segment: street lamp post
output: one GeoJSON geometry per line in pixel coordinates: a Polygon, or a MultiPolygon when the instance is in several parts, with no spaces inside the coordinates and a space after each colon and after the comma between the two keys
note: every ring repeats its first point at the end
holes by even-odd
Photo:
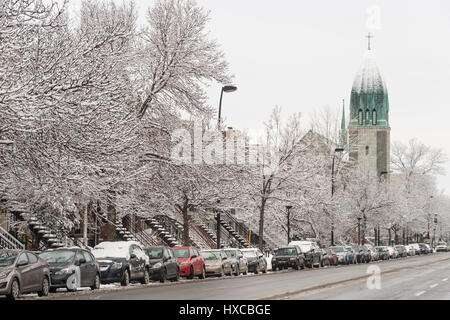
{"type": "Polygon", "coordinates": [[[218,128],[220,128],[221,120],[221,115],[222,103],[223,93],[229,93],[233,92],[237,90],[237,87],[235,86],[229,85],[227,86],[223,86],[221,90],[221,92],[219,104],[218,122],[218,128]]]}
{"type": "MultiPolygon", "coordinates": [[[[335,174],[334,169],[336,154],[338,152],[342,152],[345,150],[342,148],[336,148],[334,151],[332,163],[332,169],[331,188],[331,198],[333,198],[334,192],[334,179],[335,181],[334,172],[335,174]]],[[[331,246],[334,246],[334,217],[332,217],[331,232],[331,246]]]]}
{"type": "Polygon", "coordinates": [[[292,207],[291,205],[287,205],[286,207],[287,211],[287,233],[288,245],[291,241],[290,234],[290,210],[292,207]]]}
{"type": "MultiPolygon", "coordinates": [[[[219,104],[218,121],[218,130],[220,130],[221,118],[222,101],[223,95],[224,92],[228,93],[233,92],[237,90],[237,86],[227,85],[229,86],[224,86],[221,88],[221,92],[219,104]]],[[[216,211],[217,227],[217,249],[220,249],[221,245],[220,244],[220,216],[221,214],[219,209],[217,207],[216,211]]],[[[220,200],[218,200],[217,203],[220,203],[220,200]]]]}

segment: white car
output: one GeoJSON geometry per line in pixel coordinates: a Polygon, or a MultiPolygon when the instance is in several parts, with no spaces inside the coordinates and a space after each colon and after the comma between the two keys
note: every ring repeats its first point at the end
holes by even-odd
{"type": "Polygon", "coordinates": [[[391,260],[393,258],[398,258],[398,253],[394,248],[390,246],[386,246],[387,250],[388,249],[391,260]]]}
{"type": "Polygon", "coordinates": [[[414,243],[409,245],[409,246],[413,247],[415,251],[416,256],[417,255],[420,255],[421,249],[420,251],[420,247],[418,243],[414,243]]]}
{"type": "Polygon", "coordinates": [[[448,247],[447,243],[443,242],[438,242],[436,246],[436,252],[438,252],[442,251],[446,252],[448,251],[448,247]]]}
{"type": "Polygon", "coordinates": [[[407,253],[408,256],[412,256],[416,255],[416,253],[414,247],[411,245],[407,245],[405,246],[407,253]]]}

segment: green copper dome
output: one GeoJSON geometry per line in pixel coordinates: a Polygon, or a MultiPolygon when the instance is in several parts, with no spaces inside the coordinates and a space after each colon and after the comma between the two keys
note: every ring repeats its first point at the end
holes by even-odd
{"type": "Polygon", "coordinates": [[[365,55],[359,70],[355,76],[352,88],[350,102],[350,125],[355,126],[378,126],[389,127],[389,106],[387,89],[383,78],[379,70],[371,51],[369,50],[365,55]]]}

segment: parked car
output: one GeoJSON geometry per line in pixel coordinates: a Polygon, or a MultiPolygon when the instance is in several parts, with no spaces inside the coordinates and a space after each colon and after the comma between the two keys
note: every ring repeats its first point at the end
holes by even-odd
{"type": "Polygon", "coordinates": [[[369,247],[371,248],[368,248],[370,252],[371,256],[371,261],[376,261],[380,260],[378,251],[373,247],[369,247]]]}
{"type": "Polygon", "coordinates": [[[421,243],[418,244],[420,249],[420,254],[427,254],[429,253],[428,250],[427,246],[425,244],[421,243]]]}
{"type": "Polygon", "coordinates": [[[427,251],[428,254],[433,253],[433,249],[432,248],[429,244],[425,244],[427,251]]]}
{"type": "Polygon", "coordinates": [[[334,246],[330,248],[336,254],[338,258],[338,264],[347,265],[350,263],[349,254],[349,252],[342,246],[334,246]]]}
{"type": "Polygon", "coordinates": [[[420,255],[422,250],[421,249],[421,248],[418,243],[414,243],[409,245],[413,247],[415,251],[415,255],[420,255]]]}
{"type": "Polygon", "coordinates": [[[203,280],[206,276],[205,262],[198,249],[194,247],[190,246],[185,246],[183,247],[173,247],[172,249],[177,259],[180,266],[180,276],[185,277],[192,279],[196,276],[203,280]]]}
{"type": "Polygon", "coordinates": [[[356,263],[362,263],[363,255],[361,247],[357,245],[353,245],[352,248],[355,254],[356,258],[356,263]]]}
{"type": "Polygon", "coordinates": [[[370,263],[372,260],[372,256],[370,251],[368,247],[364,246],[359,246],[360,252],[360,261],[363,263],[370,263]]]}
{"type": "Polygon", "coordinates": [[[236,276],[239,276],[241,273],[245,275],[248,273],[248,261],[247,259],[239,249],[234,249],[230,248],[228,249],[224,249],[224,250],[228,257],[232,262],[233,269],[236,276]]]}
{"type": "Polygon", "coordinates": [[[248,248],[246,249],[241,249],[241,251],[246,258],[248,262],[248,272],[251,272],[257,274],[260,272],[266,273],[267,271],[267,262],[263,254],[259,249],[253,248],[248,248]]]}
{"type": "Polygon", "coordinates": [[[395,248],[396,249],[398,253],[400,258],[407,257],[407,250],[405,246],[403,245],[396,245],[395,248]]]}
{"type": "Polygon", "coordinates": [[[337,266],[338,264],[338,257],[336,253],[331,249],[329,248],[324,248],[326,249],[321,249],[326,252],[328,259],[328,266],[337,266]]]}
{"type": "Polygon", "coordinates": [[[310,268],[314,267],[312,266],[320,267],[321,265],[322,256],[322,252],[316,242],[312,241],[292,241],[287,245],[290,246],[298,246],[303,254],[304,254],[306,266],[310,268]]]}
{"type": "Polygon", "coordinates": [[[295,246],[289,246],[287,247],[282,247],[275,250],[271,261],[272,265],[272,270],[276,271],[277,270],[287,269],[291,267],[297,270],[304,269],[306,265],[304,255],[301,251],[299,247],[295,246]]]}
{"type": "Polygon", "coordinates": [[[204,258],[205,264],[206,276],[212,275],[216,275],[222,278],[226,274],[231,276],[233,271],[231,263],[226,254],[222,249],[214,249],[210,250],[201,250],[200,255],[204,258]]]}
{"type": "Polygon", "coordinates": [[[410,245],[406,245],[405,248],[406,248],[407,254],[408,256],[412,256],[416,255],[416,253],[414,247],[415,246],[410,245]]]}
{"type": "Polygon", "coordinates": [[[388,248],[390,259],[393,259],[398,258],[399,255],[397,251],[394,247],[390,246],[386,246],[387,250],[388,248]]]}
{"type": "Polygon", "coordinates": [[[330,260],[329,252],[328,251],[324,249],[319,249],[322,251],[321,266],[322,267],[326,266],[330,266],[331,265],[330,260]]]}
{"type": "Polygon", "coordinates": [[[162,246],[153,246],[151,247],[144,248],[144,253],[148,256],[149,260],[149,275],[151,280],[155,281],[159,281],[163,283],[167,280],[178,281],[180,277],[180,267],[172,249],[168,247],[162,246]]]}
{"type": "Polygon", "coordinates": [[[144,284],[148,284],[150,282],[149,259],[145,253],[140,243],[135,241],[117,241],[115,242],[102,242],[95,246],[91,252],[99,263],[101,275],[101,283],[105,284],[109,283],[120,282],[122,286],[128,286],[131,282],[138,281],[144,284]]]}
{"type": "Polygon", "coordinates": [[[37,292],[39,296],[47,296],[50,288],[51,281],[49,264],[31,252],[23,250],[0,250],[0,295],[6,295],[8,299],[14,300],[17,299],[19,295],[26,293],[37,292]]]}
{"type": "Polygon", "coordinates": [[[441,241],[436,244],[436,252],[448,252],[449,249],[447,243],[442,241],[441,241]]]}
{"type": "Polygon", "coordinates": [[[379,257],[380,260],[389,260],[390,258],[390,254],[388,248],[389,247],[383,246],[378,246],[374,249],[377,250],[379,257]]]}
{"type": "Polygon", "coordinates": [[[50,266],[51,281],[50,292],[56,292],[57,288],[65,288],[69,291],[75,291],[79,288],[84,287],[89,287],[93,290],[100,288],[100,278],[101,278],[99,265],[93,255],[87,250],[79,248],[62,248],[58,249],[45,251],[39,254],[39,257],[46,261],[50,266]]]}

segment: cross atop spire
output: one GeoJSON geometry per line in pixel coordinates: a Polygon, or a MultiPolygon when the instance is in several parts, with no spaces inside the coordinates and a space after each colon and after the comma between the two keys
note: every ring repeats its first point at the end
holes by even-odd
{"type": "Polygon", "coordinates": [[[368,50],[371,50],[371,38],[375,37],[369,32],[367,36],[365,37],[368,38],[368,50]]]}

